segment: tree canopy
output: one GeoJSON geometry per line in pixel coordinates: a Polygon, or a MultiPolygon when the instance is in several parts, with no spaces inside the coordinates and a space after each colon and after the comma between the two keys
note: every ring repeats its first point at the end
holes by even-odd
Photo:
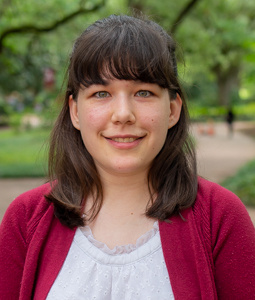
{"type": "Polygon", "coordinates": [[[204,99],[205,104],[214,102],[223,105],[231,105],[231,103],[239,98],[240,91],[245,91],[246,97],[254,98],[255,89],[249,83],[255,79],[254,75],[255,67],[255,54],[254,50],[255,40],[255,20],[254,16],[255,8],[255,2],[251,0],[240,1],[238,0],[218,0],[212,1],[208,0],[192,1],[171,1],[163,0],[159,3],[152,0],[140,0],[140,8],[142,3],[145,13],[153,16],[167,29],[172,32],[183,50],[186,64],[186,80],[190,87],[196,95],[204,99]],[[182,12],[186,12],[182,17],[182,12]],[[201,95],[205,92],[205,96],[201,95]]]}
{"type": "Polygon", "coordinates": [[[167,30],[173,33],[180,46],[179,56],[183,55],[187,66],[181,70],[181,77],[193,101],[200,101],[206,104],[217,103],[223,105],[230,105],[234,102],[243,99],[254,100],[255,60],[255,2],[251,0],[214,0],[183,0],[177,1],[163,0],[159,1],[149,0],[75,0],[71,1],[57,0],[22,0],[1,0],[0,8],[0,98],[15,92],[19,93],[24,101],[32,103],[39,101],[47,102],[49,91],[45,94],[43,79],[45,75],[45,70],[50,69],[54,71],[56,86],[55,94],[61,86],[68,56],[75,38],[89,24],[99,18],[107,16],[112,13],[130,13],[133,9],[140,10],[159,23],[167,30]]]}

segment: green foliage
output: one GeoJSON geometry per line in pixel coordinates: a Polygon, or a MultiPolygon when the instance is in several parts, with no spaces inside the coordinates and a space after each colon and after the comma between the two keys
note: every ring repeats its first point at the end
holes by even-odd
{"type": "Polygon", "coordinates": [[[99,4],[102,4],[102,8],[90,13],[84,13],[79,15],[51,31],[40,32],[14,33],[4,39],[0,55],[0,69],[5,71],[0,73],[0,95],[7,95],[14,91],[17,91],[23,94],[23,99],[26,100],[26,92],[28,91],[35,97],[44,89],[43,82],[43,75],[45,68],[49,67],[55,70],[56,74],[56,81],[55,92],[60,90],[63,79],[69,54],[75,39],[88,25],[97,19],[107,15],[116,11],[122,11],[125,6],[125,1],[109,0],[104,4],[103,0],[91,0],[87,1],[77,0],[72,1],[56,0],[37,0],[39,1],[27,0],[22,1],[16,0],[0,4],[0,36],[7,30],[15,28],[21,28],[26,26],[30,26],[38,28],[46,28],[51,26],[58,21],[80,9],[85,9],[89,10],[99,4]]]}
{"type": "Polygon", "coordinates": [[[233,192],[243,201],[245,205],[250,206],[255,206],[255,160],[253,160],[239,170],[237,174],[234,176],[229,178],[222,183],[222,185],[233,192]]]}
{"type": "MultiPolygon", "coordinates": [[[[188,68],[193,72],[188,77],[192,84],[195,79],[203,90],[206,96],[209,94],[209,102],[212,97],[215,99],[215,104],[219,104],[219,86],[216,86],[214,90],[207,91],[204,87],[209,85],[204,82],[215,82],[219,85],[226,81],[226,88],[230,89],[228,97],[223,97],[224,102],[233,104],[233,100],[238,100],[236,96],[233,97],[235,91],[238,96],[238,89],[245,87],[250,91],[250,99],[254,98],[252,91],[255,91],[253,86],[246,83],[255,71],[255,64],[247,63],[247,59],[254,51],[253,43],[255,42],[254,19],[252,11],[255,9],[255,2],[233,0],[219,1],[221,0],[211,1],[200,1],[197,7],[181,25],[177,33],[177,39],[182,41],[183,48],[185,49],[185,56],[188,68]],[[234,69],[236,73],[234,78],[234,69]]],[[[205,104],[209,103],[206,98],[205,104]]]]}
{"type": "Polygon", "coordinates": [[[46,142],[49,135],[49,131],[40,129],[25,131],[21,131],[17,133],[16,131],[10,129],[6,130],[0,130],[0,177],[35,177],[45,176],[47,168],[47,161],[45,152],[46,148],[46,142]]]}
{"type": "MultiPolygon", "coordinates": [[[[215,106],[219,104],[217,74],[231,76],[231,69],[234,65],[238,71],[230,93],[231,103],[238,104],[243,98],[254,101],[255,89],[255,29],[254,15],[255,5],[254,0],[214,0],[200,0],[184,19],[179,23],[175,36],[179,44],[178,57],[181,62],[183,54],[186,63],[185,67],[179,66],[179,73],[191,101],[201,106],[215,106]]],[[[22,95],[21,100],[27,107],[33,108],[39,104],[43,104],[43,109],[48,109],[56,97],[63,81],[68,58],[73,42],[79,33],[92,22],[113,13],[129,13],[131,10],[128,5],[142,9],[144,13],[161,24],[165,29],[170,30],[173,26],[173,22],[189,1],[185,0],[175,1],[163,0],[159,1],[149,0],[105,0],[103,7],[90,13],[80,15],[51,31],[40,33],[13,34],[4,39],[2,52],[0,54],[0,69],[5,71],[0,73],[0,94],[4,99],[15,90],[22,95]],[[48,66],[56,71],[56,85],[54,91],[45,91],[43,85],[43,72],[48,66]]],[[[56,0],[26,0],[22,1],[13,0],[0,3],[0,36],[5,30],[26,25],[40,27],[47,27],[80,8],[90,9],[95,5],[102,2],[102,0],[76,0],[72,1],[56,0]]]]}
{"type": "Polygon", "coordinates": [[[6,126],[8,124],[9,120],[10,110],[7,104],[0,98],[0,126],[6,126]]]}
{"type": "MultiPolygon", "coordinates": [[[[226,114],[227,112],[227,108],[222,106],[204,106],[198,105],[195,103],[191,103],[189,106],[189,110],[191,118],[194,121],[207,121],[208,119],[212,119],[216,121],[225,121],[226,114]]],[[[232,106],[233,112],[235,116],[235,120],[244,120],[242,121],[249,120],[255,120],[255,103],[251,102],[252,103],[234,105],[232,106]]]]}
{"type": "MultiPolygon", "coordinates": [[[[255,29],[254,15],[255,7],[255,2],[251,0],[242,1],[238,0],[204,0],[197,2],[196,6],[192,9],[182,22],[177,24],[178,28],[175,34],[176,39],[181,47],[178,52],[180,56],[184,55],[186,66],[185,68],[180,68],[180,76],[186,84],[185,86],[190,86],[191,97],[193,101],[204,102],[204,105],[218,105],[220,100],[230,104],[241,100],[237,97],[239,89],[245,89],[250,100],[254,99],[255,89],[254,85],[255,75],[255,29]],[[220,98],[219,87],[220,82],[225,85],[227,97],[220,98]],[[198,89],[200,94],[198,99],[196,96],[198,89]]],[[[134,3],[143,5],[145,12],[161,23],[165,28],[169,30],[173,27],[173,23],[177,16],[189,1],[185,0],[175,1],[171,1],[163,0],[159,2],[151,0],[133,0],[134,3]]]]}

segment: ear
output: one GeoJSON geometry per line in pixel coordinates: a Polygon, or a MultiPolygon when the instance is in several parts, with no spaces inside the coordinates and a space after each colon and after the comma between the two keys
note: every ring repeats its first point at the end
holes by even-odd
{"type": "Polygon", "coordinates": [[[78,108],[77,101],[74,100],[72,95],[70,95],[69,98],[69,108],[71,120],[74,127],[78,130],[80,130],[79,118],[78,113],[78,108]]]}
{"type": "Polygon", "coordinates": [[[173,127],[178,121],[180,117],[182,105],[182,100],[179,94],[177,92],[176,98],[170,100],[170,108],[169,125],[168,129],[169,128],[173,127]]]}

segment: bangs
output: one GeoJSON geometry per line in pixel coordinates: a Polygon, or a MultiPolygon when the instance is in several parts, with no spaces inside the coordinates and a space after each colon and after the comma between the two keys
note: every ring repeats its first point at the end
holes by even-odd
{"type": "Polygon", "coordinates": [[[132,17],[128,17],[128,22],[121,22],[117,27],[116,23],[112,26],[100,26],[100,22],[97,23],[87,29],[77,42],[74,48],[75,55],[71,58],[72,66],[69,70],[69,77],[72,77],[72,81],[75,86],[73,87],[77,93],[81,85],[85,87],[95,84],[100,84],[105,85],[109,79],[132,80],[150,83],[155,83],[162,87],[174,91],[176,87],[174,82],[169,82],[168,78],[174,78],[175,68],[174,64],[171,60],[170,46],[168,45],[167,34],[162,31],[160,35],[157,29],[153,28],[151,23],[140,20],[141,26],[137,27],[137,18],[135,26],[132,23],[132,17]]]}

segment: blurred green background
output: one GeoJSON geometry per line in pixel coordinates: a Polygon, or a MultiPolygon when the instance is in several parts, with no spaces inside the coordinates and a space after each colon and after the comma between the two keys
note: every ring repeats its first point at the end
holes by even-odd
{"type": "MultiPolygon", "coordinates": [[[[135,11],[141,11],[160,24],[175,37],[178,42],[179,77],[187,95],[192,121],[203,122],[212,119],[216,121],[224,121],[227,110],[231,107],[235,114],[236,120],[255,121],[255,0],[181,0],[177,1],[171,0],[90,0],[86,1],[78,0],[69,1],[61,0],[0,0],[0,6],[0,177],[37,177],[45,176],[47,169],[47,140],[58,109],[57,99],[61,96],[61,88],[65,75],[68,59],[74,40],[88,25],[98,19],[113,13],[129,14],[135,11]]],[[[238,193],[237,187],[247,185],[246,192],[253,203],[255,196],[255,188],[254,161],[246,166],[233,178],[223,184],[238,193]],[[250,179],[244,180],[245,175],[250,179]]]]}

